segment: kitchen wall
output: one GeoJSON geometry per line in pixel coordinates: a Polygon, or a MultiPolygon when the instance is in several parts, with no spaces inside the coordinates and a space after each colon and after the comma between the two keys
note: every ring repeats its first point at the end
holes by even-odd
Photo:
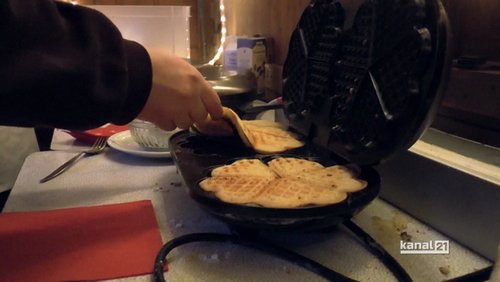
{"type": "Polygon", "coordinates": [[[479,1],[461,0],[442,0],[451,22],[453,29],[454,37],[455,55],[477,55],[484,56],[493,61],[500,61],[500,17],[500,1],[496,0],[483,0],[479,1]]]}
{"type": "Polygon", "coordinates": [[[434,126],[444,131],[500,148],[500,113],[499,109],[500,101],[500,17],[500,0],[483,0],[479,1],[461,0],[442,0],[448,14],[453,34],[454,57],[471,56],[482,58],[485,62],[471,69],[454,67],[451,72],[449,86],[438,115],[434,122],[434,126]]]}
{"type": "Polygon", "coordinates": [[[304,9],[310,2],[309,0],[235,0],[225,0],[228,34],[236,35],[246,35],[251,36],[257,34],[268,37],[273,38],[273,46],[271,52],[272,57],[271,62],[283,65],[287,53],[289,38],[304,9]]]}

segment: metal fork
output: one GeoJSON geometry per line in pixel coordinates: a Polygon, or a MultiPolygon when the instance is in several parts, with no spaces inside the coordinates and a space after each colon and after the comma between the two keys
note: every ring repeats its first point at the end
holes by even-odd
{"type": "Polygon", "coordinates": [[[99,137],[94,143],[90,149],[85,151],[81,152],[71,159],[63,164],[55,170],[50,174],[40,180],[40,184],[48,181],[58,176],[67,170],[77,162],[85,156],[91,155],[95,155],[103,152],[106,146],[106,140],[108,140],[104,137],[99,137]]]}

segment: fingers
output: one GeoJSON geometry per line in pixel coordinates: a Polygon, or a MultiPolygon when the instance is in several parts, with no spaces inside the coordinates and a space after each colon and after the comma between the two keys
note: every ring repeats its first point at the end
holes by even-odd
{"type": "Polygon", "coordinates": [[[172,130],[176,127],[183,128],[188,128],[194,123],[205,120],[208,114],[215,120],[222,118],[222,108],[220,98],[208,81],[207,82],[194,66],[170,53],[155,49],[148,49],[153,67],[153,81],[150,95],[140,115],[142,119],[149,120],[163,128],[172,130]]]}
{"type": "Polygon", "coordinates": [[[207,110],[203,104],[201,100],[202,99],[197,99],[194,103],[190,112],[190,117],[194,124],[195,123],[202,122],[205,120],[206,120],[208,114],[207,110]]]}
{"type": "Polygon", "coordinates": [[[187,113],[183,113],[185,114],[180,114],[177,116],[175,118],[174,122],[177,127],[183,129],[188,129],[193,123],[193,122],[189,114],[187,113]]]}
{"type": "Polygon", "coordinates": [[[220,99],[218,95],[213,89],[209,83],[205,81],[205,89],[202,89],[201,98],[201,100],[203,104],[206,108],[207,112],[211,115],[212,119],[216,120],[222,118],[223,112],[221,103],[220,99]]]}
{"type": "Polygon", "coordinates": [[[160,122],[155,122],[156,125],[162,129],[167,131],[171,131],[177,128],[176,124],[173,121],[169,120],[164,120],[160,122]]]}
{"type": "Polygon", "coordinates": [[[233,129],[229,123],[225,120],[223,119],[215,120],[207,119],[206,121],[200,122],[196,124],[197,127],[200,132],[207,135],[214,136],[229,136],[233,135],[233,129]]]}

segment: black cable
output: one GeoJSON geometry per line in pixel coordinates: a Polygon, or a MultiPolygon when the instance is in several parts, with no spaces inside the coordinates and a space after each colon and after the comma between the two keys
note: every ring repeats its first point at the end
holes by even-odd
{"type": "Polygon", "coordinates": [[[379,244],[368,234],[361,229],[360,227],[350,220],[346,220],[343,224],[350,230],[360,239],[365,243],[365,245],[369,251],[382,261],[385,266],[394,274],[398,281],[404,282],[413,281],[409,275],[399,263],[379,244]]]}
{"type": "Polygon", "coordinates": [[[167,254],[175,248],[181,245],[193,242],[216,242],[231,243],[257,249],[285,260],[302,267],[330,281],[350,281],[348,282],[355,281],[308,258],[296,253],[280,247],[275,246],[262,242],[251,241],[234,235],[211,233],[194,233],[175,238],[165,244],[160,250],[156,257],[154,267],[154,282],[165,282],[165,279],[163,269],[167,254]]]}
{"type": "Polygon", "coordinates": [[[455,278],[444,281],[447,282],[480,282],[487,281],[490,277],[493,270],[493,266],[491,266],[480,270],[455,278]]]}
{"type": "MultiPolygon", "coordinates": [[[[165,244],[160,250],[155,258],[154,271],[154,282],[165,282],[163,268],[168,253],[178,246],[194,242],[214,242],[231,243],[259,250],[275,256],[302,267],[330,281],[356,281],[324,266],[315,261],[289,250],[260,241],[252,241],[235,235],[212,233],[194,233],[175,238],[165,244]]],[[[398,281],[405,282],[413,281],[409,275],[399,263],[380,245],[368,234],[352,221],[349,220],[343,223],[354,235],[364,242],[367,249],[379,259],[391,271],[398,281]]],[[[467,282],[486,281],[492,273],[493,265],[475,272],[459,277],[444,281],[446,282],[467,282]]]]}

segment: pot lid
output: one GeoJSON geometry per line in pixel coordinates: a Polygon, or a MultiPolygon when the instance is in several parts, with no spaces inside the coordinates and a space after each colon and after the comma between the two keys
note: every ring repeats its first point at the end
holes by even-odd
{"type": "Polygon", "coordinates": [[[450,60],[448,23],[446,14],[439,0],[377,0],[353,1],[315,0],[307,7],[291,37],[288,55],[283,68],[283,102],[290,126],[316,144],[329,150],[349,161],[361,164],[374,164],[399,151],[407,149],[418,139],[430,122],[438,106],[448,77],[450,60]]]}

